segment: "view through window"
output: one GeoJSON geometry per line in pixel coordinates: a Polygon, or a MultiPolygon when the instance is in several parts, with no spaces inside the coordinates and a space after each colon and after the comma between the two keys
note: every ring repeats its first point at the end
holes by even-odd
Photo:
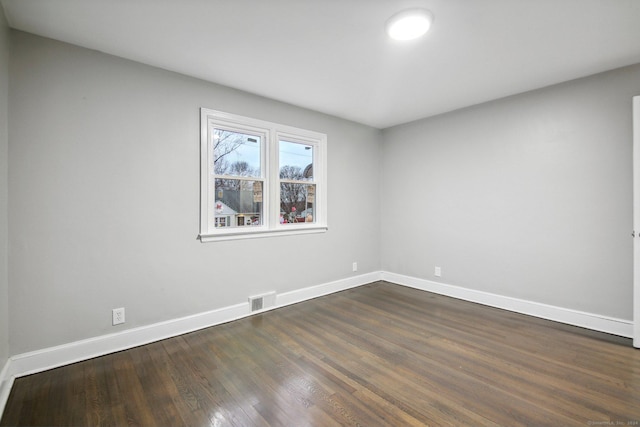
{"type": "Polygon", "coordinates": [[[202,108],[201,113],[201,202],[200,240],[204,241],[251,237],[262,237],[274,233],[320,232],[326,230],[326,135],[311,131],[202,108]]]}

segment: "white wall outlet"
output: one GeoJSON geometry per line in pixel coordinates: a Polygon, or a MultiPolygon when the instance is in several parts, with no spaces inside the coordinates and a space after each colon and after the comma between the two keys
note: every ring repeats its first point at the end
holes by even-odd
{"type": "Polygon", "coordinates": [[[357,262],[353,262],[352,266],[352,270],[353,272],[357,272],[358,271],[358,267],[357,262]]]}
{"type": "Polygon", "coordinates": [[[441,268],[442,267],[436,266],[435,265],[434,274],[437,277],[441,277],[442,273],[441,268]]]}
{"type": "Polygon", "coordinates": [[[125,323],[125,309],[123,308],[117,308],[112,310],[112,324],[115,325],[121,324],[125,323]]]}

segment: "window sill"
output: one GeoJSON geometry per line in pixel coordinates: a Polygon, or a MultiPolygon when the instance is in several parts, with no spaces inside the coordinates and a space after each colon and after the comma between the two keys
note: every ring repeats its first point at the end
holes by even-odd
{"type": "Polygon", "coordinates": [[[198,236],[199,240],[203,243],[218,241],[234,240],[251,239],[258,238],[275,237],[296,235],[324,233],[328,230],[328,226],[314,226],[305,228],[287,229],[263,230],[230,232],[210,234],[202,234],[198,236]]]}

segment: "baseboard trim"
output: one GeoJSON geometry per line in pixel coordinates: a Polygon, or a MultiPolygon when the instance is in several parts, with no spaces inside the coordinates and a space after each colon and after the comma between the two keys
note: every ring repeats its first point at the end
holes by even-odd
{"type": "Polygon", "coordinates": [[[0,418],[1,418],[8,399],[14,381],[14,377],[9,374],[11,359],[8,359],[4,365],[2,370],[0,370],[0,418]]]}
{"type": "Polygon", "coordinates": [[[630,338],[633,338],[633,322],[621,319],[544,304],[456,286],[389,272],[381,272],[381,279],[390,282],[413,288],[502,309],[567,324],[630,338]]]}
{"type": "Polygon", "coordinates": [[[381,272],[378,271],[353,277],[306,288],[278,294],[276,300],[277,307],[281,307],[305,301],[311,299],[356,287],[366,284],[381,280],[381,272]]]}
{"type": "Polygon", "coordinates": [[[12,356],[8,361],[5,374],[7,378],[15,378],[35,373],[150,343],[224,323],[292,304],[370,283],[380,279],[380,272],[374,272],[284,293],[276,295],[276,305],[257,312],[251,312],[248,302],[176,319],[130,329],[124,331],[12,356]]]}

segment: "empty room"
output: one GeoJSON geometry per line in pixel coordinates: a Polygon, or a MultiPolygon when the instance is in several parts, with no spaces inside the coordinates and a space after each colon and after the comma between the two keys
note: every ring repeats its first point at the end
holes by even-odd
{"type": "Polygon", "coordinates": [[[640,425],[640,0],[0,0],[0,426],[553,426],[640,425]]]}

